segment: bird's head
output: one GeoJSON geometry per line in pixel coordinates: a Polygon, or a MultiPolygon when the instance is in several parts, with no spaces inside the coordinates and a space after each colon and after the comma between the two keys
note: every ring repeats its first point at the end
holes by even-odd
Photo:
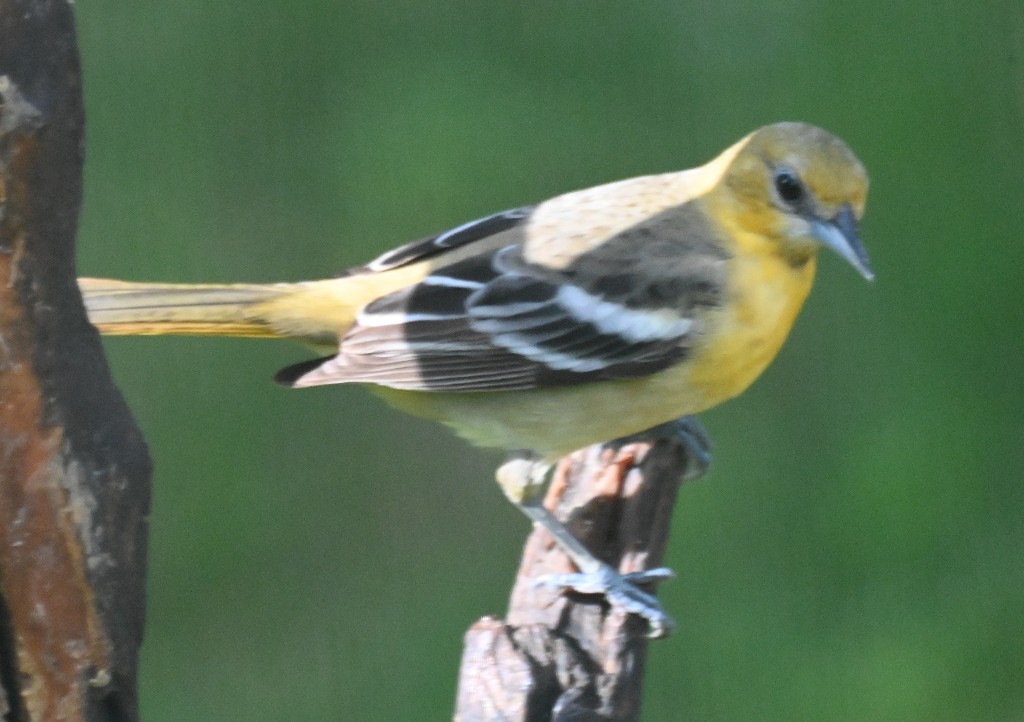
{"type": "Polygon", "coordinates": [[[739,216],[746,227],[779,243],[784,254],[798,260],[811,257],[819,245],[830,248],[852,265],[869,281],[874,278],[866,252],[858,236],[858,225],[864,211],[869,179],[864,166],[842,140],[817,127],[801,123],[787,122],[766,126],[752,133],[722,156],[732,157],[719,186],[739,208],[739,216]]]}

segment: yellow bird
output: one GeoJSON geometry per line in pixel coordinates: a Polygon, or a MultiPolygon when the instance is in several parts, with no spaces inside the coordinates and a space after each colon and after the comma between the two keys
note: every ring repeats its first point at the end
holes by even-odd
{"type": "Polygon", "coordinates": [[[340,277],[317,281],[263,285],[174,285],[80,279],[90,320],[105,334],[204,334],[295,339],[331,351],[329,356],[282,370],[277,380],[293,388],[353,382],[369,384],[397,408],[443,422],[474,444],[533,452],[532,458],[511,461],[498,472],[503,491],[532,519],[546,528],[590,578],[570,580],[574,586],[607,593],[611,602],[648,619],[652,635],[665,634],[672,624],[655,600],[630,583],[660,576],[625,579],[589,554],[539,502],[538,489],[553,461],[577,448],[634,434],[714,406],[746,390],[777,354],[811,288],[819,246],[831,248],[870,280],[873,274],[856,230],[865,208],[868,180],[864,166],[838,137],[803,123],[779,123],[758,129],[698,168],[624,180],[564,194],[530,207],[495,214],[400,247],[340,277]]]}

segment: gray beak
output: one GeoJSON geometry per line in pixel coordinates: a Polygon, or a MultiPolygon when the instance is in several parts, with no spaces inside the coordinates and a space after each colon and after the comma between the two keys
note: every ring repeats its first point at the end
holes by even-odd
{"type": "Polygon", "coordinates": [[[868,282],[875,278],[865,249],[859,238],[856,219],[850,206],[844,206],[836,216],[829,221],[815,220],[811,223],[812,234],[822,245],[831,249],[851,264],[868,282]]]}

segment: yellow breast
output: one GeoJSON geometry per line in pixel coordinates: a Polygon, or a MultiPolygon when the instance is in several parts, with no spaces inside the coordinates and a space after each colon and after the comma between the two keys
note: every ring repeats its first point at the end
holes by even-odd
{"type": "MultiPolygon", "coordinates": [[[[705,333],[689,361],[687,383],[702,396],[704,409],[712,407],[743,392],[764,370],[777,354],[787,337],[812,286],[816,264],[816,257],[812,254],[799,266],[767,249],[759,249],[764,252],[738,254],[728,262],[733,266],[727,276],[726,300],[722,308],[707,315],[705,333]]],[[[761,239],[753,238],[750,243],[761,243],[761,239]]]]}

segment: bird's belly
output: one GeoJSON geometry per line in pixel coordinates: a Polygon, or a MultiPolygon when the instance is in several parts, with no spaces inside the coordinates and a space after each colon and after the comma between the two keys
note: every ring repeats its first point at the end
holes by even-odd
{"type": "Polygon", "coordinates": [[[745,354],[743,359],[725,359],[713,374],[707,362],[686,361],[645,378],[554,388],[505,392],[414,392],[378,387],[373,390],[398,408],[413,414],[442,421],[462,437],[479,446],[531,451],[551,461],[582,447],[634,434],[685,415],[698,413],[738,393],[750,383],[769,361],[758,343],[750,354],[745,354]]]}
{"type": "Polygon", "coordinates": [[[402,410],[446,423],[464,438],[479,446],[531,451],[547,459],[553,460],[579,448],[633,434],[681,416],[702,410],[700,397],[692,393],[683,380],[684,367],[678,366],[643,379],[513,392],[468,392],[452,393],[412,392],[376,387],[374,391],[402,410]]]}

